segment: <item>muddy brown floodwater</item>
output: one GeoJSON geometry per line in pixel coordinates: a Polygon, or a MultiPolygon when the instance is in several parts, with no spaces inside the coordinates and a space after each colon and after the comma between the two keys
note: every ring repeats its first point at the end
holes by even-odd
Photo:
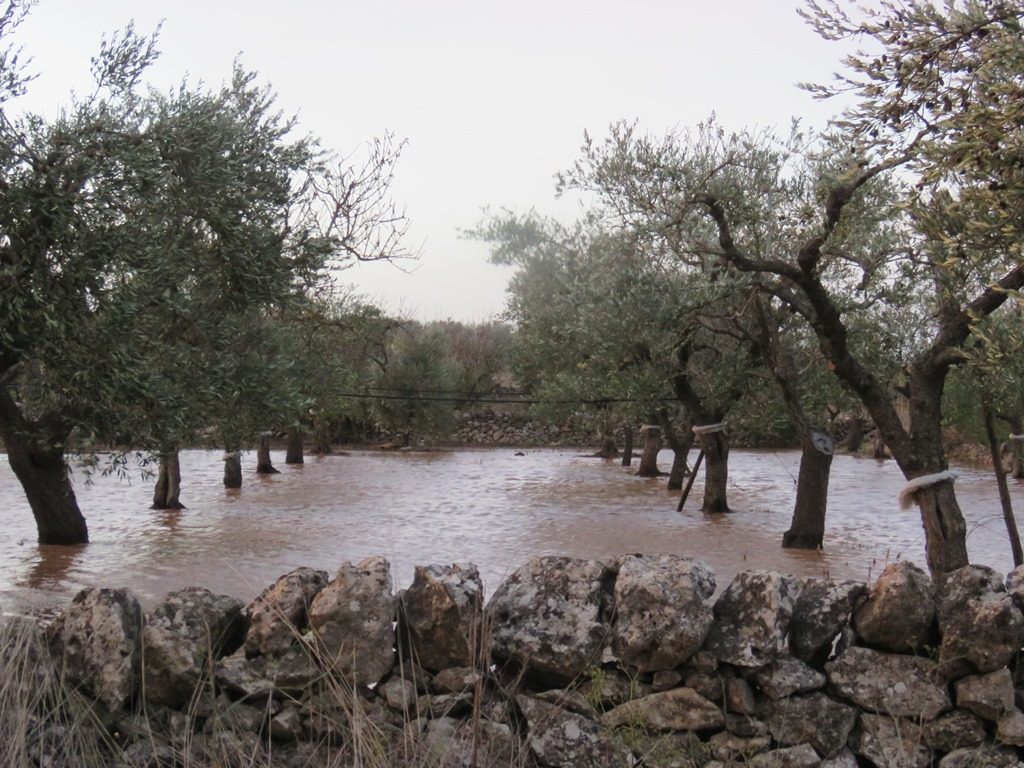
{"type": "MultiPolygon", "coordinates": [[[[149,606],[171,590],[194,584],[249,600],[281,574],[302,564],[333,571],[344,561],[380,554],[391,560],[397,589],[409,585],[415,564],[473,562],[480,568],[488,593],[529,557],[553,553],[606,560],[628,552],[668,552],[703,559],[715,569],[720,588],[739,570],[758,569],[869,580],[898,558],[924,563],[923,534],[917,510],[901,511],[895,499],[904,482],[895,464],[839,455],[834,462],[824,552],[785,551],[778,546],[791,517],[798,452],[732,451],[730,458],[730,501],[736,513],[712,518],[698,512],[702,485],[698,479],[684,513],[675,513],[678,495],[666,493],[664,479],[638,479],[616,462],[590,458],[569,450],[528,450],[520,457],[511,448],[430,453],[355,452],[346,456],[308,458],[305,466],[287,466],[274,454],[280,475],[256,476],[254,455],[244,457],[245,485],[240,491],[224,491],[219,451],[182,452],[183,500],[188,510],[149,511],[152,482],[97,476],[88,484],[81,468],[75,471],[77,493],[90,527],[92,543],[78,548],[38,546],[32,515],[4,455],[0,454],[0,609],[7,613],[49,609],[66,601],[83,586],[128,586],[149,606]]],[[[956,489],[968,523],[970,560],[1008,571],[1012,565],[994,479],[990,472],[961,467],[956,489]]],[[[1024,518],[1024,483],[1010,485],[1018,513],[1024,518]]],[[[671,459],[666,451],[659,459],[666,469],[671,459]]]]}

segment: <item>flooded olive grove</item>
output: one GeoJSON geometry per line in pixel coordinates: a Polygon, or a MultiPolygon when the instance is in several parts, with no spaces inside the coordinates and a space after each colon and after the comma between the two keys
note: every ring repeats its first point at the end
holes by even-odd
{"type": "MultiPolygon", "coordinates": [[[[924,564],[924,538],[917,510],[900,510],[896,498],[905,481],[894,463],[842,455],[834,460],[824,551],[783,550],[780,541],[791,520],[799,451],[732,451],[729,495],[736,513],[706,516],[699,512],[700,477],[682,514],[675,512],[679,494],[666,492],[664,479],[641,479],[615,461],[596,460],[575,449],[490,449],[417,453],[356,451],[348,455],[308,458],[304,466],[283,465],[283,455],[273,455],[282,474],[256,476],[254,454],[244,456],[245,484],[238,492],[223,489],[221,452],[195,450],[182,452],[183,510],[150,510],[152,481],[95,476],[87,482],[83,468],[73,470],[75,489],[93,532],[91,543],[77,547],[38,545],[31,512],[4,456],[0,458],[0,512],[6,534],[0,544],[0,600],[5,613],[47,609],[64,603],[84,585],[131,587],[148,606],[170,591],[193,584],[249,600],[284,572],[304,564],[333,572],[343,561],[381,554],[393,563],[397,589],[410,584],[414,565],[473,561],[479,567],[489,593],[518,565],[536,555],[559,554],[608,560],[625,553],[674,553],[706,560],[716,571],[720,589],[737,570],[758,569],[866,580],[899,558],[924,564]]],[[[989,471],[960,467],[957,488],[969,526],[968,547],[971,559],[1007,572],[1012,566],[994,478],[989,471]]],[[[1018,508],[1024,501],[1024,484],[1016,481],[1010,488],[1018,508]]],[[[666,467],[671,459],[666,450],[659,460],[666,467]]]]}

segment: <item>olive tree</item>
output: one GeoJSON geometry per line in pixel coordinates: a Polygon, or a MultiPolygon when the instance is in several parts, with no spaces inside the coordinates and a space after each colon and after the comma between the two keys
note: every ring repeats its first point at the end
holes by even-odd
{"type": "Polygon", "coordinates": [[[385,196],[396,151],[385,140],[364,170],[337,161],[308,138],[296,137],[293,122],[276,112],[271,94],[240,66],[220,89],[184,84],[166,93],[143,89],[142,80],[157,54],[154,37],[141,37],[130,27],[104,41],[92,63],[94,88],[87,96],[75,96],[54,119],[11,111],[31,79],[9,41],[24,11],[20,3],[10,1],[0,19],[0,35],[7,46],[0,55],[0,348],[0,435],[34,514],[42,543],[81,543],[89,536],[68,477],[65,455],[84,440],[104,445],[171,444],[194,428],[199,403],[230,404],[238,347],[231,344],[231,318],[274,308],[317,281],[332,264],[389,255],[401,230],[401,217],[391,216],[385,196]],[[170,362],[187,376],[191,391],[182,386],[186,378],[166,376],[170,362]]]}

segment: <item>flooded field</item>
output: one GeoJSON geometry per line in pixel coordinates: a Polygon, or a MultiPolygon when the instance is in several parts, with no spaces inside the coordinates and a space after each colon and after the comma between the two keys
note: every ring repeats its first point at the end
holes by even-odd
{"type": "MultiPolygon", "coordinates": [[[[307,460],[305,466],[284,466],[283,455],[273,455],[281,475],[256,476],[254,455],[244,457],[245,485],[240,491],[224,491],[220,452],[188,451],[182,454],[183,500],[188,510],[150,511],[151,481],[96,477],[88,484],[81,470],[76,470],[76,492],[89,524],[92,543],[78,548],[38,546],[31,512],[4,456],[0,454],[0,609],[6,612],[43,610],[64,602],[83,586],[128,586],[149,605],[171,590],[194,584],[249,600],[280,575],[302,564],[333,572],[341,562],[380,554],[392,561],[397,589],[409,585],[415,564],[473,562],[479,567],[489,593],[516,567],[534,555],[557,554],[606,559],[628,552],[669,552],[703,559],[715,569],[721,587],[740,569],[773,569],[795,574],[872,579],[886,564],[902,558],[924,563],[923,534],[917,510],[900,511],[895,498],[904,481],[894,463],[840,456],[834,461],[825,548],[822,552],[783,551],[778,544],[790,521],[799,453],[735,450],[731,455],[730,502],[735,514],[708,518],[699,512],[701,484],[698,479],[685,511],[675,512],[678,496],[665,491],[665,479],[638,479],[616,462],[596,460],[569,450],[529,450],[519,457],[510,448],[416,454],[365,452],[307,460]]],[[[988,471],[961,468],[957,491],[968,522],[970,559],[1008,572],[1012,565],[994,479],[988,471]]],[[[1010,482],[1018,514],[1024,517],[1024,484],[1010,482]]],[[[666,451],[660,461],[666,469],[671,459],[666,451]]]]}

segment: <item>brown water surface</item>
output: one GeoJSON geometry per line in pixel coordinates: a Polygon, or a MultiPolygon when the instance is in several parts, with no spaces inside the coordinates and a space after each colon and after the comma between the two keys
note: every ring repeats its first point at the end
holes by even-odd
{"type": "MultiPolygon", "coordinates": [[[[350,455],[307,459],[305,466],[288,466],[275,454],[281,475],[255,476],[253,455],[245,456],[245,486],[239,491],[224,491],[220,452],[188,451],[182,453],[184,511],[150,511],[151,482],[98,476],[86,484],[82,469],[75,470],[76,492],[90,527],[92,543],[78,548],[39,546],[30,510],[4,456],[0,453],[0,611],[44,610],[66,601],[83,586],[128,586],[149,606],[171,590],[194,584],[249,600],[283,573],[304,564],[333,572],[343,561],[384,554],[392,563],[397,589],[409,585],[415,564],[475,562],[489,592],[529,557],[550,553],[605,559],[631,552],[670,552],[702,559],[714,567],[720,588],[739,570],[772,569],[794,574],[871,579],[887,564],[901,558],[923,563],[923,535],[917,510],[900,511],[895,498],[904,481],[894,464],[838,455],[834,461],[825,548],[822,552],[785,551],[778,545],[791,517],[798,452],[733,451],[730,456],[730,503],[737,511],[729,516],[703,516],[699,511],[700,479],[682,515],[675,512],[678,495],[666,493],[664,479],[638,479],[616,462],[585,457],[569,450],[529,450],[524,457],[507,448],[429,453],[354,452],[350,455]]],[[[970,559],[1007,571],[1012,566],[994,480],[989,472],[959,467],[958,496],[968,522],[970,559]]],[[[1024,517],[1024,483],[1010,486],[1018,513],[1024,517]]],[[[667,468],[671,458],[665,451],[660,462],[667,468]]]]}

